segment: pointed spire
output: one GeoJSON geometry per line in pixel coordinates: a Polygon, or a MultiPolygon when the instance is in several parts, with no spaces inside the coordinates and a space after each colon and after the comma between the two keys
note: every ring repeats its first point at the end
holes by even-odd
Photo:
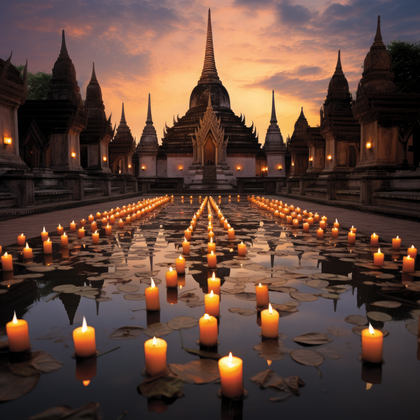
{"type": "Polygon", "coordinates": [[[95,69],[95,65],[93,61],[93,65],[91,78],[90,82],[98,82],[96,76],[95,69]]]}
{"type": "Polygon", "coordinates": [[[124,102],[122,102],[122,110],[121,119],[120,123],[124,123],[126,124],[125,114],[124,107],[124,102]]]}
{"type": "Polygon", "coordinates": [[[303,110],[303,107],[301,107],[301,112],[299,118],[305,118],[303,110]]]}
{"type": "Polygon", "coordinates": [[[62,33],[62,43],[60,53],[60,55],[69,55],[66,46],[65,35],[65,31],[63,28],[62,33]]]}
{"type": "Polygon", "coordinates": [[[337,64],[336,67],[335,74],[341,74],[339,75],[343,74],[341,63],[341,52],[339,49],[338,54],[337,64]]]}
{"type": "Polygon", "coordinates": [[[207,35],[206,40],[206,44],[204,64],[200,80],[203,84],[206,80],[204,79],[217,79],[211,81],[217,81],[220,83],[215,63],[214,51],[213,46],[213,41],[211,21],[211,12],[209,8],[208,14],[207,35]]]}
{"type": "Polygon", "coordinates": [[[150,94],[149,92],[148,99],[148,108],[146,124],[149,123],[153,124],[151,110],[151,101],[150,94]]]}
{"type": "Polygon", "coordinates": [[[373,43],[371,48],[379,48],[384,49],[386,48],[382,40],[381,30],[380,21],[380,16],[378,16],[377,24],[377,28],[374,40],[374,43],[373,43]]]}
{"type": "Polygon", "coordinates": [[[272,110],[270,123],[277,123],[276,114],[275,106],[274,93],[274,89],[272,92],[272,110]]]}

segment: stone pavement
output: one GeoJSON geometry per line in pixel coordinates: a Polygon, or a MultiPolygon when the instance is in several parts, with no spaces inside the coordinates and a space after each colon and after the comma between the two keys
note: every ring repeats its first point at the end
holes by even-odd
{"type": "MultiPolygon", "coordinates": [[[[352,225],[358,228],[358,233],[369,235],[375,232],[383,240],[391,242],[391,238],[398,236],[402,238],[402,249],[412,246],[420,247],[420,226],[419,222],[342,208],[273,195],[268,195],[264,198],[281,200],[286,203],[293,204],[309,211],[316,212],[321,216],[326,215],[331,223],[337,218],[341,228],[348,230],[352,225]]],[[[27,239],[39,236],[44,226],[48,232],[55,232],[59,223],[67,229],[72,220],[78,221],[83,218],[87,219],[89,214],[107,210],[148,198],[142,195],[138,197],[68,209],[27,216],[0,222],[0,243],[3,247],[14,244],[18,235],[24,233],[27,239]]],[[[226,198],[224,198],[221,206],[222,210],[226,198]]],[[[205,197],[205,192],[201,192],[202,196],[205,197]]],[[[246,195],[241,196],[246,200],[246,195]]]]}

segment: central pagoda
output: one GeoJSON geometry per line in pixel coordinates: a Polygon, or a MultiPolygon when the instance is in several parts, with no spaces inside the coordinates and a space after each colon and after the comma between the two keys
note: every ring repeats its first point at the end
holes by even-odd
{"type": "Polygon", "coordinates": [[[250,128],[245,125],[245,118],[236,116],[230,108],[230,100],[228,92],[221,82],[216,68],[214,52],[210,9],[208,18],[204,64],[201,76],[190,97],[189,109],[184,116],[174,121],[173,127],[165,127],[164,136],[159,150],[157,166],[158,176],[175,177],[184,177],[184,183],[192,189],[198,189],[203,187],[221,189],[229,189],[232,185],[236,185],[236,175],[254,177],[256,173],[255,162],[257,154],[262,151],[253,124],[250,128]],[[229,168],[235,168],[235,174],[229,168]]]}

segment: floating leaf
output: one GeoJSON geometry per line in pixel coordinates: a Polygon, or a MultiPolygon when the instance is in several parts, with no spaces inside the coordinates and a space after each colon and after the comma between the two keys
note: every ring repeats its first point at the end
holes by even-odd
{"type": "Polygon", "coordinates": [[[313,332],[309,333],[303,334],[294,338],[292,340],[301,344],[312,345],[317,345],[326,344],[332,341],[326,334],[317,332],[313,332]]]}
{"type": "Polygon", "coordinates": [[[341,358],[341,355],[336,351],[330,348],[326,347],[319,347],[321,348],[316,348],[316,350],[314,350],[327,358],[333,359],[337,359],[341,358]]]}
{"type": "Polygon", "coordinates": [[[327,287],[329,284],[329,282],[324,280],[311,279],[313,280],[308,280],[304,283],[307,285],[313,288],[320,289],[327,287]]]}
{"type": "Polygon", "coordinates": [[[124,299],[132,301],[144,301],[145,299],[145,294],[138,293],[138,294],[133,293],[131,294],[126,294],[124,295],[124,299]]]}
{"type": "Polygon", "coordinates": [[[321,293],[320,296],[326,299],[340,299],[340,296],[338,294],[332,293],[321,293]]]}
{"type": "Polygon", "coordinates": [[[139,290],[139,286],[130,284],[125,284],[117,287],[117,288],[119,291],[129,293],[136,292],[139,290]]]}
{"type": "Polygon", "coordinates": [[[418,309],[410,311],[410,315],[414,318],[416,318],[420,317],[420,309],[418,309]]]}
{"type": "Polygon", "coordinates": [[[281,317],[289,316],[290,315],[299,311],[297,307],[292,305],[280,304],[274,304],[273,302],[272,306],[274,309],[278,311],[281,317]]]}
{"type": "Polygon", "coordinates": [[[293,358],[292,359],[301,364],[308,366],[317,366],[323,363],[324,359],[324,357],[319,353],[315,351],[307,349],[294,349],[289,355],[293,358]]]}
{"type": "Polygon", "coordinates": [[[199,300],[199,298],[195,293],[191,292],[187,292],[180,295],[179,299],[184,302],[188,303],[190,302],[194,302],[199,300]]]}
{"type": "Polygon", "coordinates": [[[72,284],[65,284],[63,285],[55,286],[52,290],[56,292],[69,293],[73,293],[81,290],[81,288],[80,286],[76,286],[72,284]]]}
{"type": "Polygon", "coordinates": [[[254,293],[246,292],[240,292],[242,293],[237,293],[236,292],[235,297],[242,300],[252,301],[256,301],[256,294],[254,293]]]}
{"type": "Polygon", "coordinates": [[[382,273],[377,275],[376,274],[376,278],[381,279],[392,279],[396,277],[392,274],[386,273],[382,273]]]}
{"type": "Polygon", "coordinates": [[[299,301],[306,302],[314,301],[318,300],[318,297],[313,294],[309,293],[301,292],[293,292],[289,295],[293,298],[299,301]]]}
{"type": "Polygon", "coordinates": [[[379,301],[371,303],[372,305],[385,308],[397,308],[401,306],[402,305],[400,302],[392,301],[379,301]]]}
{"type": "Polygon", "coordinates": [[[282,378],[276,373],[270,369],[259,373],[250,378],[252,382],[256,383],[258,385],[263,389],[270,387],[283,391],[287,393],[292,393],[298,395],[300,394],[299,388],[305,385],[305,384],[297,375],[286,378],[282,378]]]}
{"type": "Polygon", "coordinates": [[[185,382],[173,374],[167,369],[164,373],[147,379],[142,382],[138,387],[140,393],[148,398],[156,398],[161,399],[162,397],[173,398],[178,398],[183,396],[182,389],[185,383],[185,382]]]}
{"type": "Polygon", "coordinates": [[[169,334],[175,331],[171,328],[165,323],[155,323],[150,325],[144,330],[144,334],[145,334],[150,337],[162,337],[169,334]]]}
{"type": "Polygon", "coordinates": [[[170,370],[177,376],[184,381],[188,383],[201,384],[212,382],[219,379],[219,375],[218,362],[214,360],[206,359],[201,359],[199,360],[194,360],[184,364],[177,364],[173,363],[169,364],[170,370]]]}
{"type": "Polygon", "coordinates": [[[418,323],[414,322],[409,322],[411,323],[406,323],[405,325],[408,331],[417,336],[419,335],[419,327],[418,323]]]}
{"type": "Polygon", "coordinates": [[[198,325],[198,320],[195,318],[187,316],[179,316],[170,320],[167,324],[171,329],[175,330],[188,329],[193,328],[198,325]]]}
{"type": "Polygon", "coordinates": [[[383,322],[391,321],[392,319],[392,317],[386,313],[374,311],[367,312],[367,317],[373,320],[383,322]]]}
{"type": "Polygon", "coordinates": [[[256,312],[255,310],[248,308],[239,308],[233,307],[228,309],[229,311],[230,312],[239,314],[243,316],[251,316],[255,314],[256,312]]]}
{"type": "Polygon", "coordinates": [[[135,326],[126,326],[116,329],[109,337],[110,339],[119,340],[125,340],[134,338],[140,335],[144,332],[144,328],[143,327],[135,326]]]}
{"type": "Polygon", "coordinates": [[[73,410],[68,406],[62,405],[51,408],[45,411],[34,416],[32,416],[27,420],[58,420],[62,419],[75,420],[98,420],[100,417],[100,407],[99,403],[95,402],[91,402],[77,409],[73,410]]]}
{"type": "Polygon", "coordinates": [[[328,327],[327,328],[328,332],[333,335],[339,337],[343,337],[351,334],[349,330],[342,328],[338,326],[333,325],[328,327]]]}
{"type": "Polygon", "coordinates": [[[223,357],[220,354],[208,351],[203,350],[199,350],[187,348],[184,348],[184,350],[191,354],[192,354],[205,358],[218,360],[223,357]]]}
{"type": "MultiPolygon", "coordinates": [[[[147,278],[142,278],[140,279],[140,283],[151,285],[151,277],[145,277],[147,278]]],[[[162,282],[162,280],[157,278],[154,278],[152,275],[155,285],[161,284],[162,282]]]]}
{"type": "Polygon", "coordinates": [[[359,315],[352,315],[345,318],[345,322],[359,326],[362,326],[367,324],[368,322],[367,318],[364,317],[359,315]]]}
{"type": "Polygon", "coordinates": [[[39,372],[47,373],[52,372],[60,368],[63,364],[63,363],[55,359],[48,353],[44,351],[36,351],[29,354],[30,359],[20,363],[14,363],[10,365],[10,371],[15,374],[22,376],[30,376],[35,374],[39,372]]]}
{"type": "Polygon", "coordinates": [[[39,380],[41,374],[37,372],[30,376],[24,376],[14,375],[7,367],[0,369],[0,401],[10,401],[18,398],[24,395],[33,389],[37,384],[39,380]]]}

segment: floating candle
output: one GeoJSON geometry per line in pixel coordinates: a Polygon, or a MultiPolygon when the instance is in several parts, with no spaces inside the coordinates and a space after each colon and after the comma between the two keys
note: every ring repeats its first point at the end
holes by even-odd
{"type": "Polygon", "coordinates": [[[209,255],[208,253],[207,256],[207,260],[209,269],[210,268],[217,268],[217,258],[214,252],[212,250],[209,255]]]}
{"type": "Polygon", "coordinates": [[[64,229],[61,225],[60,223],[59,226],[57,228],[57,233],[58,235],[62,235],[64,233],[64,229]]]}
{"type": "Polygon", "coordinates": [[[371,245],[373,247],[377,247],[378,245],[379,240],[379,236],[375,233],[374,232],[371,236],[370,246],[371,245]]]}
{"type": "Polygon", "coordinates": [[[208,278],[208,291],[209,293],[212,292],[215,294],[220,295],[220,288],[221,282],[220,278],[215,277],[215,273],[213,271],[212,276],[213,277],[208,278]]]}
{"type": "Polygon", "coordinates": [[[97,245],[99,244],[99,235],[98,231],[95,231],[92,235],[92,244],[97,245]]]}
{"type": "Polygon", "coordinates": [[[166,364],[167,343],[164,339],[153,337],[155,338],[147,340],[144,344],[145,361],[146,369],[147,373],[152,376],[156,375],[162,371],[166,369],[166,364]]]}
{"type": "Polygon", "coordinates": [[[86,220],[85,219],[81,219],[80,221],[80,225],[83,226],[87,225],[86,224],[86,220]]]}
{"type": "Polygon", "coordinates": [[[243,382],[243,363],[242,359],[232,356],[232,353],[229,353],[229,356],[221,358],[218,362],[220,376],[221,386],[221,391],[222,395],[228,398],[237,398],[241,397],[244,393],[243,382]]]}
{"type": "Polygon", "coordinates": [[[307,232],[305,233],[309,232],[309,228],[310,226],[308,222],[304,222],[306,223],[303,223],[303,232],[307,232]]]}
{"type": "Polygon", "coordinates": [[[85,317],[83,317],[83,323],[82,327],[76,328],[73,332],[73,339],[74,343],[75,353],[77,357],[90,357],[96,355],[96,350],[95,329],[87,324],[85,317]]]}
{"type": "Polygon", "coordinates": [[[44,254],[52,254],[52,243],[48,237],[48,240],[44,241],[43,244],[43,248],[44,254]]]}
{"type": "Polygon", "coordinates": [[[184,237],[189,241],[191,238],[192,233],[189,229],[189,228],[185,230],[184,233],[184,237]]]}
{"type": "Polygon", "coordinates": [[[401,244],[401,237],[400,239],[397,235],[397,237],[392,239],[392,249],[395,250],[400,250],[401,244]]]}
{"type": "Polygon", "coordinates": [[[267,285],[263,285],[259,283],[260,284],[255,286],[256,295],[257,307],[266,307],[269,303],[269,294],[268,287],[267,285]]]}
{"type": "Polygon", "coordinates": [[[205,312],[212,316],[219,317],[220,309],[219,295],[213,293],[211,290],[209,294],[205,294],[204,301],[205,299],[205,312]]]}
{"type": "Polygon", "coordinates": [[[177,279],[178,281],[177,271],[173,270],[172,266],[171,268],[170,266],[169,269],[166,273],[166,287],[173,288],[173,287],[177,287],[177,279]]]}
{"type": "Polygon", "coordinates": [[[184,274],[185,272],[185,259],[180,255],[175,261],[176,266],[176,270],[178,274],[184,274]]]}
{"type": "Polygon", "coordinates": [[[112,225],[111,227],[108,223],[105,227],[105,234],[108,236],[112,234],[112,225]]]}
{"type": "Polygon", "coordinates": [[[364,361],[372,363],[381,363],[383,359],[383,333],[379,330],[374,329],[369,323],[369,328],[364,329],[361,333],[362,341],[362,354],[361,356],[364,361]]]}
{"type": "Polygon", "coordinates": [[[68,237],[64,231],[63,235],[61,235],[61,245],[63,246],[67,246],[68,244],[68,237]]]}
{"type": "Polygon", "coordinates": [[[29,259],[33,258],[33,253],[32,248],[29,247],[28,243],[26,243],[26,247],[23,250],[23,255],[24,259],[29,259]]]}
{"type": "Polygon", "coordinates": [[[91,223],[94,221],[94,217],[91,213],[88,217],[88,222],[91,223]]]}
{"type": "Polygon", "coordinates": [[[83,227],[79,229],[78,232],[78,238],[81,239],[85,236],[85,232],[84,227],[83,227]]]}
{"type": "Polygon", "coordinates": [[[23,246],[21,247],[25,246],[26,242],[26,236],[22,233],[21,235],[17,236],[17,245],[19,246],[23,246]]]}
{"type": "Polygon", "coordinates": [[[119,229],[123,229],[124,227],[124,222],[121,218],[118,223],[118,225],[119,229]]]}
{"type": "Polygon", "coordinates": [[[279,314],[276,310],[273,310],[271,304],[269,304],[269,308],[261,312],[261,322],[262,336],[268,338],[274,338],[278,336],[279,314]]]}
{"type": "Polygon", "coordinates": [[[353,225],[350,229],[350,232],[355,233],[357,232],[357,227],[356,229],[353,225]]]}
{"type": "Polygon", "coordinates": [[[378,266],[382,266],[384,262],[384,255],[381,251],[379,247],[377,253],[374,253],[374,265],[378,266]]]}
{"type": "Polygon", "coordinates": [[[146,310],[149,311],[155,311],[160,310],[159,291],[159,290],[156,286],[152,278],[151,281],[151,286],[145,289],[146,310]]]}
{"type": "Polygon", "coordinates": [[[405,273],[411,273],[415,271],[415,259],[410,257],[410,255],[403,257],[403,265],[402,272],[405,273]]]}
{"type": "Polygon", "coordinates": [[[326,221],[322,220],[319,222],[319,227],[324,230],[326,229],[326,221]]]}
{"type": "Polygon", "coordinates": [[[76,222],[75,224],[74,219],[70,224],[70,231],[76,231],[76,222]]]}
{"type": "Polygon", "coordinates": [[[356,238],[356,234],[354,232],[350,231],[348,234],[348,243],[351,244],[355,244],[356,238]]]}
{"type": "Polygon", "coordinates": [[[334,227],[333,226],[331,233],[331,234],[333,238],[338,237],[339,232],[338,228],[334,227]]]}
{"type": "Polygon", "coordinates": [[[199,339],[200,345],[206,346],[208,347],[212,347],[217,345],[218,333],[218,327],[216,318],[205,313],[204,316],[199,319],[199,339]]]}
{"type": "Polygon", "coordinates": [[[340,225],[337,219],[336,220],[334,223],[334,228],[337,228],[338,229],[340,225]]]}
{"type": "Polygon", "coordinates": [[[216,244],[213,242],[213,238],[211,237],[209,242],[208,243],[208,247],[207,252],[210,253],[213,251],[214,252],[216,252],[216,244]]]}
{"type": "Polygon", "coordinates": [[[239,245],[238,243],[238,255],[241,256],[245,256],[247,252],[246,243],[245,245],[242,241],[239,245]]]}
{"type": "Polygon", "coordinates": [[[94,220],[91,224],[91,231],[94,232],[97,230],[97,224],[94,220]]]}
{"type": "Polygon", "coordinates": [[[293,223],[293,228],[298,228],[299,226],[299,220],[300,219],[296,218],[294,220],[293,218],[292,225],[293,223]]]}
{"type": "Polygon", "coordinates": [[[183,245],[183,254],[185,255],[189,255],[190,253],[190,242],[188,242],[186,237],[184,237],[184,241],[182,247],[183,245]]]}
{"type": "Polygon", "coordinates": [[[47,231],[46,233],[45,227],[43,227],[43,231],[41,233],[41,238],[44,243],[45,240],[46,242],[49,236],[47,231]]]}
{"type": "Polygon", "coordinates": [[[317,239],[323,239],[323,236],[324,232],[320,227],[317,231],[317,239]]]}
{"type": "Polygon", "coordinates": [[[417,256],[417,250],[414,246],[413,244],[410,249],[409,247],[407,250],[407,255],[411,256],[410,257],[415,259],[417,256]]]}
{"type": "Polygon", "coordinates": [[[17,319],[15,311],[13,320],[6,324],[6,332],[8,337],[9,345],[9,352],[20,352],[25,351],[30,349],[29,333],[28,328],[28,324],[25,320],[17,319]]]}

